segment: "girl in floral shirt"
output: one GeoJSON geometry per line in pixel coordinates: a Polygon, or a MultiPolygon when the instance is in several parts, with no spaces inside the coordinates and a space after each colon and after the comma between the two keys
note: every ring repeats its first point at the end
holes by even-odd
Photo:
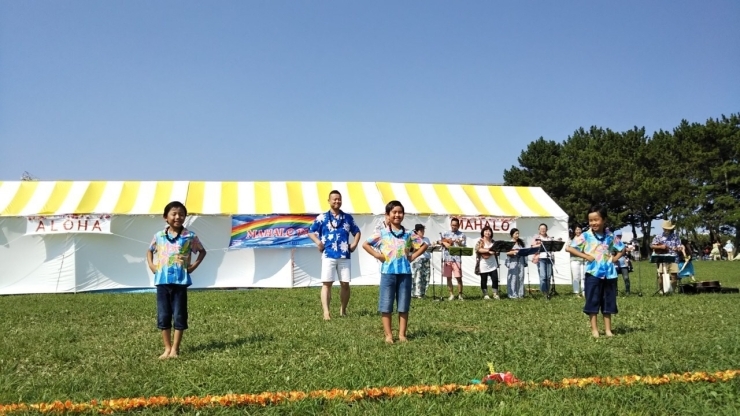
{"type": "Polygon", "coordinates": [[[399,201],[393,200],[386,205],[385,226],[377,229],[363,244],[363,248],[372,256],[382,262],[379,301],[379,307],[386,343],[393,344],[393,339],[391,322],[394,300],[399,314],[399,328],[398,337],[400,342],[405,342],[410,304],[412,280],[411,263],[426,250],[427,244],[423,242],[420,236],[405,228],[401,225],[405,214],[403,205],[399,201]]]}

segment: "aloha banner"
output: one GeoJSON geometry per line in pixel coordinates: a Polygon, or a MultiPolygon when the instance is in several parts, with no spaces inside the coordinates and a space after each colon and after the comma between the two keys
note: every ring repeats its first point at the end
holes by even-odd
{"type": "Polygon", "coordinates": [[[250,248],[307,247],[315,245],[308,235],[308,230],[316,217],[311,215],[264,215],[260,216],[244,215],[232,216],[232,228],[229,248],[233,249],[250,248]]]}
{"type": "Polygon", "coordinates": [[[57,234],[78,233],[111,234],[110,226],[111,220],[111,215],[91,215],[67,215],[27,217],[27,222],[26,235],[40,235],[57,234]]]}

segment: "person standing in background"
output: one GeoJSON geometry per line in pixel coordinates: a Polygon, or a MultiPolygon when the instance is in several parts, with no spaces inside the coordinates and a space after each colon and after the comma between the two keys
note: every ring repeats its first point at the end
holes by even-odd
{"type": "MultiPolygon", "coordinates": [[[[548,252],[538,252],[533,257],[532,263],[537,264],[540,281],[540,290],[544,295],[548,295],[553,271],[553,266],[554,256],[548,252]]],[[[531,246],[534,247],[538,247],[542,245],[542,241],[551,241],[555,238],[548,236],[548,227],[545,223],[539,225],[539,233],[533,239],[531,246]]]]}
{"type": "Polygon", "coordinates": [[[453,256],[449,254],[449,247],[466,247],[466,237],[463,233],[459,231],[459,219],[453,218],[450,223],[451,230],[442,235],[441,243],[444,247],[443,252],[443,269],[442,274],[447,280],[447,284],[449,295],[449,300],[454,300],[455,296],[453,292],[452,277],[456,278],[458,291],[457,298],[462,301],[463,299],[463,287],[461,261],[461,256],[453,256]]]}
{"type": "MultiPolygon", "coordinates": [[[[572,277],[573,293],[577,296],[582,297],[583,287],[585,280],[585,260],[575,255],[570,254],[570,262],[572,277]]],[[[579,226],[575,226],[573,239],[580,237],[582,233],[582,228],[579,226]]]]}
{"type": "Polygon", "coordinates": [[[500,299],[498,292],[499,283],[498,268],[498,253],[492,251],[494,242],[493,237],[493,229],[489,226],[485,226],[481,231],[481,238],[477,243],[475,249],[476,254],[480,257],[479,261],[480,285],[484,301],[490,299],[488,294],[487,285],[489,277],[492,282],[491,286],[492,290],[493,299],[500,299]]]}
{"type": "Polygon", "coordinates": [[[428,247],[430,247],[431,243],[429,239],[425,237],[425,226],[422,224],[416,224],[413,233],[419,236],[424,244],[426,244],[427,249],[411,263],[412,275],[412,298],[424,298],[430,275],[431,255],[428,251],[428,247]]]}

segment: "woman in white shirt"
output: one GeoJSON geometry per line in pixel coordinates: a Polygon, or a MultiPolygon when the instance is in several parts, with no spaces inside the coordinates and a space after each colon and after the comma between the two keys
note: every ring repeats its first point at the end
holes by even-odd
{"type": "Polygon", "coordinates": [[[499,285],[498,266],[498,253],[492,252],[493,242],[493,229],[489,226],[485,226],[481,231],[481,238],[476,245],[475,249],[478,256],[480,256],[479,264],[480,270],[480,285],[484,300],[489,300],[487,285],[489,277],[492,279],[492,291],[493,299],[500,299],[498,292],[499,285]]]}

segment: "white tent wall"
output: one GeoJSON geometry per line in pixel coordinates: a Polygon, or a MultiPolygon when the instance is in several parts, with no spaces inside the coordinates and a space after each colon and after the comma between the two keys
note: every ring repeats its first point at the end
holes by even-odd
{"type": "Polygon", "coordinates": [[[77,292],[104,290],[137,289],[151,286],[152,280],[146,264],[146,250],[156,229],[163,228],[163,219],[150,216],[116,216],[111,219],[111,234],[69,234],[75,238],[76,288],[77,292]]]}
{"type": "MultiPolygon", "coordinates": [[[[87,291],[135,289],[152,287],[152,276],[146,265],[146,251],[153,234],[164,226],[163,220],[156,216],[114,216],[111,221],[111,235],[77,234],[34,236],[25,236],[26,219],[16,217],[0,218],[0,294],[83,292],[87,291]]],[[[190,216],[186,225],[197,234],[208,251],[208,257],[193,275],[193,288],[220,288],[243,287],[282,288],[320,286],[321,257],[316,248],[300,248],[292,249],[276,248],[228,250],[231,228],[231,216],[190,216]]],[[[359,247],[352,257],[352,285],[378,285],[380,263],[359,247]]],[[[540,223],[548,224],[551,236],[567,241],[567,221],[550,218],[519,218],[515,223],[527,245],[536,234],[540,223]]],[[[403,225],[411,229],[417,222],[426,225],[426,236],[432,241],[439,240],[439,234],[449,230],[449,216],[427,216],[407,215],[403,225]]],[[[556,254],[555,269],[556,284],[567,284],[571,282],[568,255],[562,252],[556,254]]],[[[370,236],[384,216],[358,215],[355,219],[362,232],[363,240],[370,236]]],[[[480,286],[479,277],[473,273],[475,256],[463,258],[463,283],[468,288],[480,286]]],[[[440,252],[432,254],[432,283],[443,286],[440,270],[440,252]]],[[[526,282],[537,286],[539,280],[537,267],[530,262],[526,282]]],[[[465,232],[468,239],[468,246],[473,247],[480,236],[479,232],[465,232]]],[[[495,240],[510,240],[508,232],[495,232],[495,240]]],[[[506,285],[506,270],[501,267],[500,286],[506,285]]]]}
{"type": "Polygon", "coordinates": [[[53,293],[66,293],[75,291],[75,245],[73,235],[35,236],[25,236],[27,218],[12,217],[0,218],[0,294],[53,293]]]}
{"type": "Polygon", "coordinates": [[[292,274],[291,249],[269,248],[232,250],[228,250],[231,234],[231,216],[190,216],[186,224],[188,228],[195,232],[208,252],[206,259],[193,274],[193,288],[212,288],[251,287],[274,288],[292,288],[292,274]]]}

